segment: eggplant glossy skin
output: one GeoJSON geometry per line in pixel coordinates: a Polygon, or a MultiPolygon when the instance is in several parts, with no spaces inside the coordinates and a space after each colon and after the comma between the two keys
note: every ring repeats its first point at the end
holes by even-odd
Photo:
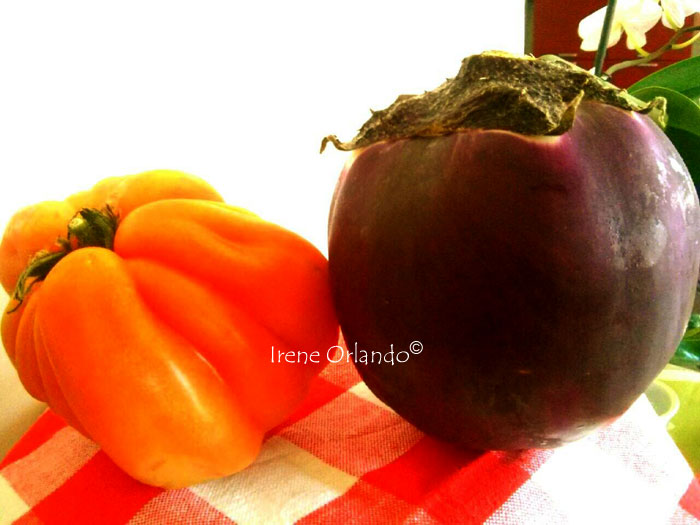
{"type": "Polygon", "coordinates": [[[682,159],[660,129],[649,118],[595,102],[583,102],[579,108],[572,129],[558,137],[529,137],[499,130],[469,130],[435,138],[417,138],[378,143],[356,152],[343,170],[334,194],[329,221],[329,262],[334,301],[348,348],[385,353],[407,350],[412,341],[421,341],[424,350],[401,363],[355,358],[357,369],[371,390],[399,414],[428,434],[471,449],[551,448],[576,439],[623,414],[671,358],[690,316],[698,276],[700,212],[697,195],[682,159]]]}

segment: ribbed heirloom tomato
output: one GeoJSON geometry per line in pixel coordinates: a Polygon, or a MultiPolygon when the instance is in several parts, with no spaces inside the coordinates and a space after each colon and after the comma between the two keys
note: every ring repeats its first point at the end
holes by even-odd
{"type": "Polygon", "coordinates": [[[135,478],[156,486],[179,487],[237,472],[255,459],[266,431],[283,421],[304,397],[310,381],[326,364],[273,362],[270,351],[319,351],[321,356],[337,341],[338,329],[330,298],[326,258],[306,240],[245,210],[226,205],[216,191],[200,179],[178,172],[158,171],[104,180],[88,192],[79,193],[62,202],[44,202],[21,210],[10,221],[0,246],[0,280],[9,294],[15,291],[2,319],[2,340],[27,392],[48,404],[78,430],[98,443],[114,462],[135,478]],[[20,275],[31,259],[29,274],[20,275]]]}

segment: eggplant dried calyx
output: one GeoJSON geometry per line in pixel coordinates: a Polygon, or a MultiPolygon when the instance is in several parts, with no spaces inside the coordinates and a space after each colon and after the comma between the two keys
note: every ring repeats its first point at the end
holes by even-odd
{"type": "Polygon", "coordinates": [[[484,52],[464,59],[456,77],[447,80],[434,90],[420,95],[400,95],[392,105],[383,110],[372,112],[371,118],[364,124],[355,138],[348,142],[342,142],[333,134],[322,140],[321,152],[330,141],[337,149],[348,151],[382,141],[413,137],[433,137],[473,128],[506,130],[527,135],[562,135],[572,126],[577,107],[584,100],[592,100],[630,110],[648,114],[662,129],[666,122],[666,100],[660,96],[650,102],[644,102],[630,95],[625,91],[573,64],[553,55],[537,58],[500,52],[484,52]]]}

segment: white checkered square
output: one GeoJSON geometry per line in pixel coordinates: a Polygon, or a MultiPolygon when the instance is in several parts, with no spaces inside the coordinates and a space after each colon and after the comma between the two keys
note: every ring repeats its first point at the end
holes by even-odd
{"type": "Polygon", "coordinates": [[[265,443],[259,456],[253,464],[241,472],[229,477],[196,485],[190,489],[238,524],[245,525],[261,524],[268,525],[292,523],[346,492],[358,479],[325,463],[311,454],[282,438],[275,436],[265,443]]]}

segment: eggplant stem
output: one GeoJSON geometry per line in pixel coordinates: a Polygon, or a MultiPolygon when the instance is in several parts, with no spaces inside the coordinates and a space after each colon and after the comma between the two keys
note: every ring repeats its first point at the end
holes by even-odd
{"type": "MultiPolygon", "coordinates": [[[[348,151],[352,148],[345,147],[343,143],[338,139],[336,135],[328,135],[322,139],[322,142],[320,148],[320,153],[323,153],[328,143],[330,142],[338,149],[344,151],[348,151]]],[[[371,112],[374,114],[375,112],[371,112]]]]}

